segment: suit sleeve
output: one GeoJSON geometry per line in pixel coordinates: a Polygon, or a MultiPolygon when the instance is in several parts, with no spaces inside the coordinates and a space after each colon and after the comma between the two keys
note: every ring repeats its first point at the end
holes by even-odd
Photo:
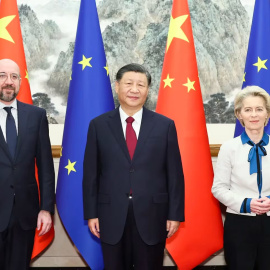
{"type": "Polygon", "coordinates": [[[46,115],[46,111],[43,111],[41,117],[39,131],[37,149],[36,162],[38,170],[38,174],[40,193],[40,209],[48,211],[53,214],[54,213],[55,191],[55,179],[53,159],[52,155],[51,146],[49,135],[48,122],[46,115]]]}
{"type": "Polygon", "coordinates": [[[88,219],[97,218],[97,205],[98,183],[98,156],[97,141],[95,125],[93,119],[90,123],[87,137],[87,141],[85,151],[83,169],[83,196],[84,214],[84,218],[88,220],[88,219]]]}
{"type": "Polygon", "coordinates": [[[168,220],[179,221],[184,221],[184,178],[181,159],[178,142],[177,134],[174,122],[172,121],[169,127],[168,136],[167,160],[167,176],[168,182],[169,204],[169,209],[168,220]]]}

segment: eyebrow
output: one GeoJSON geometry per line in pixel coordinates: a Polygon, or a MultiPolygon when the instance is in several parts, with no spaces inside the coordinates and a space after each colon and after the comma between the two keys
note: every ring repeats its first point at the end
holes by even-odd
{"type": "Polygon", "coordinates": [[[20,74],[15,72],[9,73],[8,73],[4,71],[0,71],[0,75],[1,73],[8,74],[15,74],[19,76],[20,76],[20,74]]]}
{"type": "MultiPolygon", "coordinates": [[[[255,108],[264,108],[264,106],[255,106],[255,108]]],[[[248,106],[244,107],[246,106],[242,107],[246,109],[247,108],[252,108],[254,107],[248,106]]]]}

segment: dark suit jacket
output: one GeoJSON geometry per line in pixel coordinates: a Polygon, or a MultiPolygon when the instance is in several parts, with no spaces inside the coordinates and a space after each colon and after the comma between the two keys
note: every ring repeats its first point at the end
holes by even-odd
{"type": "Polygon", "coordinates": [[[184,221],[184,180],[175,126],[172,120],[144,108],[139,136],[133,160],[131,161],[126,144],[120,118],[119,107],[92,120],[89,127],[84,163],[83,191],[84,205],[84,213],[85,219],[99,218],[101,241],[110,244],[115,244],[121,239],[126,219],[129,201],[128,194],[132,188],[134,212],[137,227],[142,239],[151,246],[166,239],[166,220],[184,221]]]}
{"type": "Polygon", "coordinates": [[[0,233],[7,228],[13,206],[15,193],[15,210],[23,229],[27,230],[36,228],[37,222],[37,218],[39,210],[46,210],[53,213],[54,209],[55,180],[53,162],[48,130],[48,124],[45,110],[40,108],[17,101],[18,117],[18,137],[15,158],[12,158],[5,140],[1,128],[0,131],[0,233]],[[35,159],[38,169],[38,173],[40,189],[40,203],[39,205],[38,189],[35,174],[35,159]]]}

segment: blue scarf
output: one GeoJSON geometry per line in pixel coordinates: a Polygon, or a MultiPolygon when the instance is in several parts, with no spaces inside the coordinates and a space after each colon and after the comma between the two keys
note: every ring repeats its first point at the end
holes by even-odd
{"type": "Polygon", "coordinates": [[[261,172],[262,166],[262,156],[266,156],[267,154],[266,149],[263,147],[269,144],[269,137],[265,132],[260,142],[257,144],[251,141],[246,132],[244,131],[241,135],[241,139],[243,144],[247,143],[248,144],[253,147],[249,150],[248,158],[248,162],[250,162],[250,175],[254,173],[257,173],[257,181],[259,192],[260,196],[261,195],[262,183],[262,176],[261,172]]]}

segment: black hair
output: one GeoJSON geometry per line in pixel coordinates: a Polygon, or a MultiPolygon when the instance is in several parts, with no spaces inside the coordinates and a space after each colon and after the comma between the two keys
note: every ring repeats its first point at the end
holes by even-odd
{"type": "Polygon", "coordinates": [[[138,72],[146,75],[148,84],[149,87],[151,84],[151,76],[147,69],[141,65],[136,63],[132,63],[124,66],[119,69],[116,75],[116,81],[118,81],[118,82],[122,79],[123,75],[127,72],[138,72]]]}

